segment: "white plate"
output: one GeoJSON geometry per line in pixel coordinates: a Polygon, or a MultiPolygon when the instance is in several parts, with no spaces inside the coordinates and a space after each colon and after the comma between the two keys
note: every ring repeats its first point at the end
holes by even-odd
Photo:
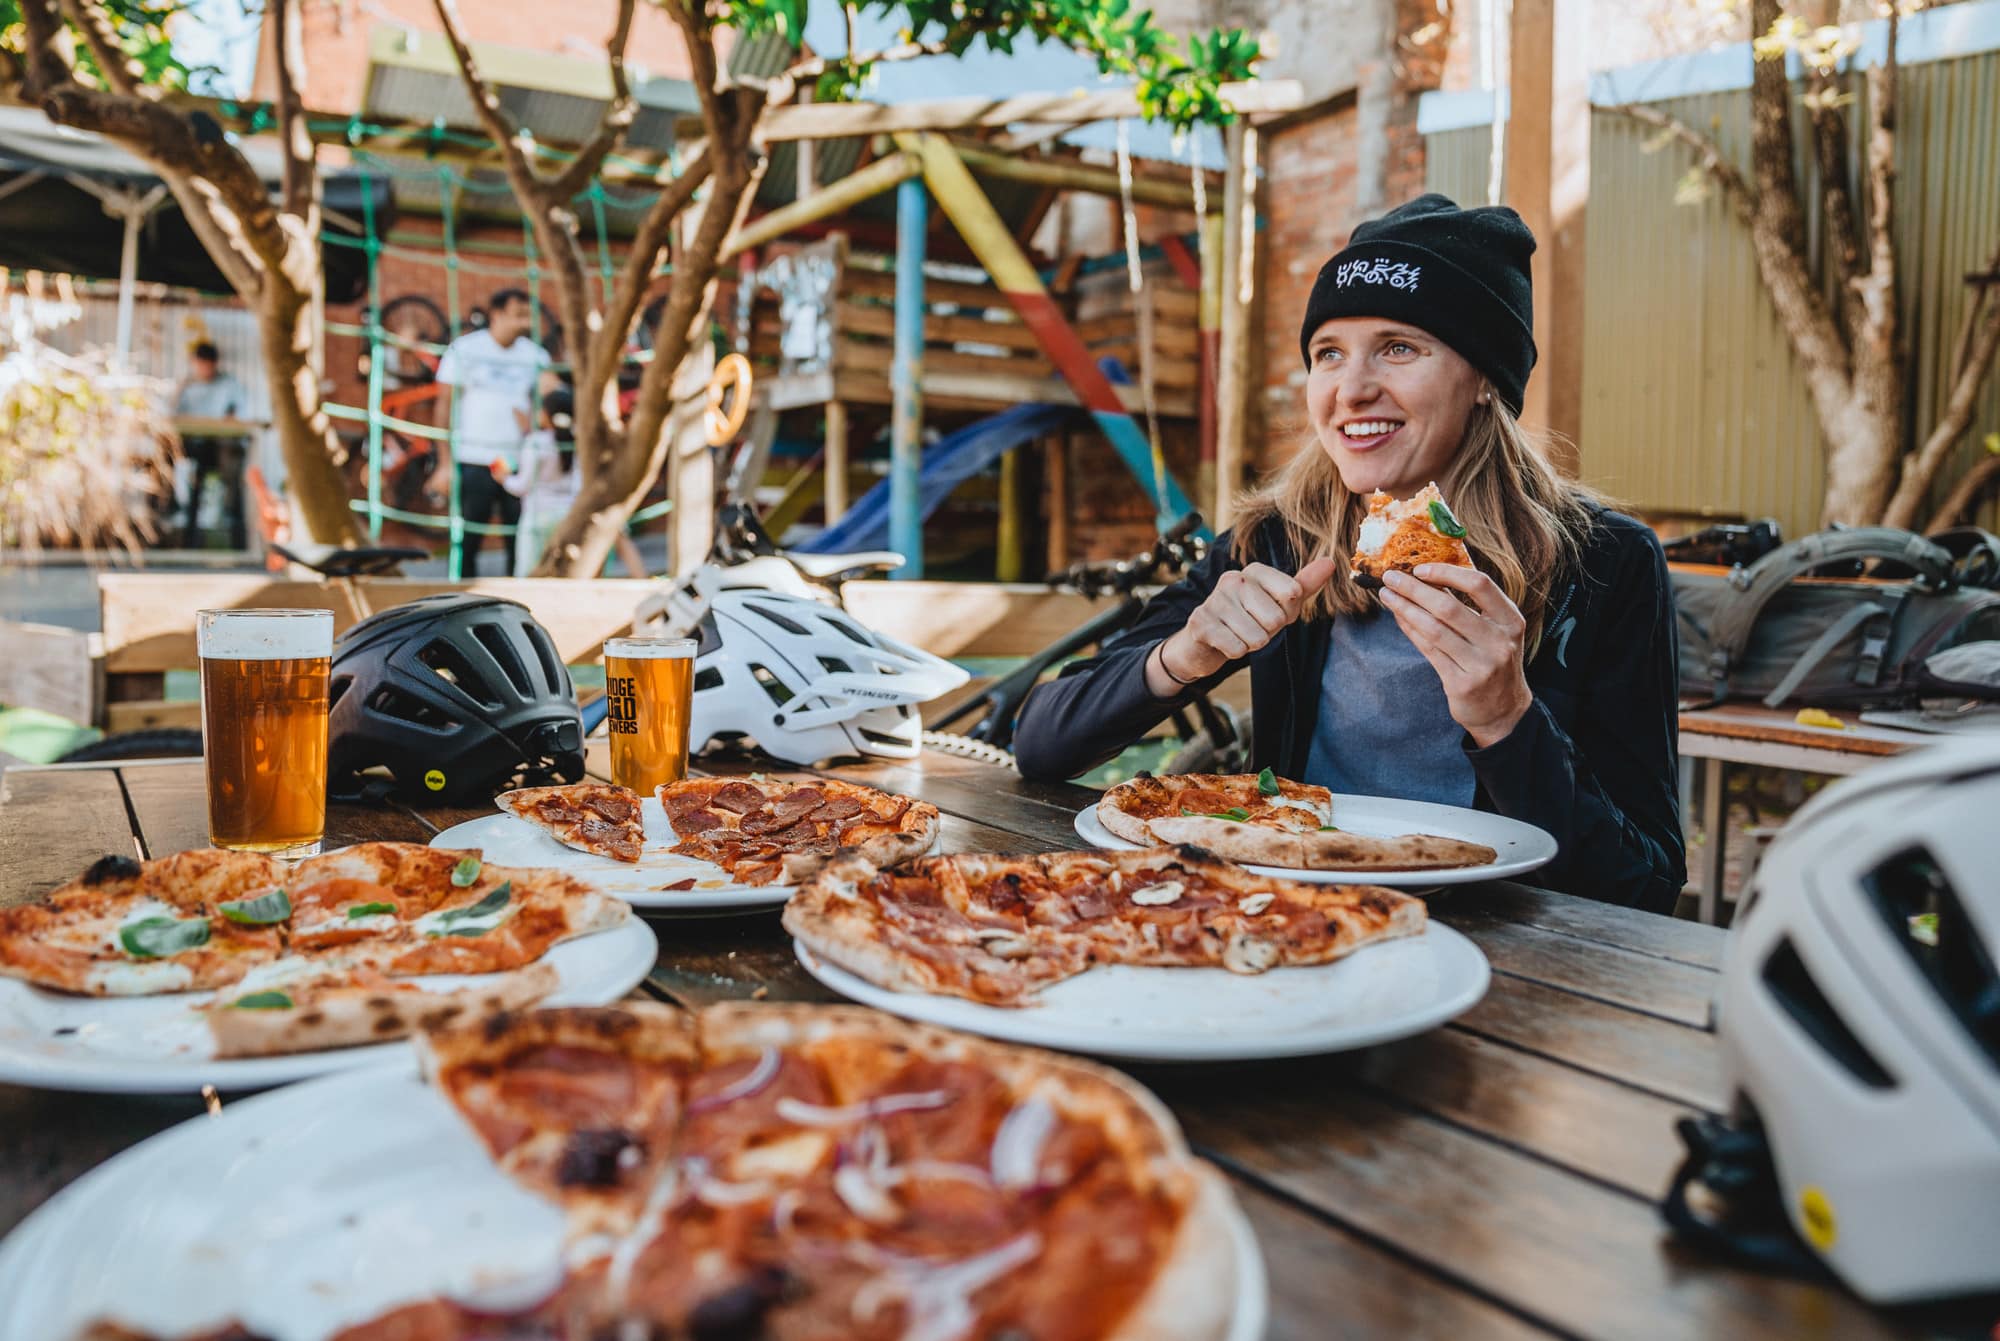
{"type": "MultiPolygon", "coordinates": [[[[1557,857],[1558,845],[1550,833],[1524,822],[1477,810],[1433,803],[1349,794],[1332,795],[1332,822],[1342,830],[1373,837],[1397,837],[1409,834],[1428,834],[1482,844],[1496,850],[1496,861],[1478,866],[1414,871],[1318,870],[1250,864],[1245,869],[1260,874],[1312,883],[1363,883],[1402,888],[1423,888],[1515,877],[1535,870],[1557,857]]],[[[1142,846],[1111,833],[1102,823],[1094,803],[1077,812],[1073,828],[1088,844],[1105,849],[1134,849],[1142,846]]]]}
{"type": "Polygon", "coordinates": [[[875,985],[795,943],[796,954],[807,971],[841,995],[890,1013],[1007,1041],[1135,1061],[1202,1062],[1311,1055],[1359,1048],[1425,1032],[1472,1008],[1486,993],[1491,971],[1483,953],[1461,933],[1433,921],[1421,936],[1377,943],[1329,965],[1275,969],[1260,975],[1239,975],[1220,968],[1100,966],[1047,988],[1022,1007],[994,1007],[951,996],[898,992],[875,985]]]}
{"type": "MultiPolygon", "coordinates": [[[[80,997],[44,990],[14,979],[0,979],[0,1081],[43,1087],[113,1093],[191,1093],[211,1084],[224,1093],[279,1085],[335,1071],[393,1061],[408,1054],[404,1041],[256,1058],[214,1059],[207,1026],[192,1006],[209,1000],[210,992],[123,998],[80,997]]],[[[654,932],[634,916],[617,927],[556,945],[545,957],[559,972],[561,984],[545,1005],[603,1005],[622,998],[650,972],[659,954],[654,932]]],[[[473,975],[443,975],[422,980],[416,985],[461,986],[478,981],[473,975]]]]}
{"type": "MultiPolygon", "coordinates": [[[[219,1118],[195,1118],[132,1147],[72,1184],[27,1218],[0,1246],[0,1290],[8,1336],[66,1338],[100,1315],[155,1334],[186,1335],[233,1319],[273,1341],[313,1341],[407,1303],[484,1288],[497,1307],[511,1289],[516,1305],[537,1299],[556,1278],[563,1227],[559,1213],[500,1174],[455,1111],[409,1070],[383,1070],[327,1078],[225,1106],[219,1118]]],[[[1259,1341],[1267,1309],[1265,1272],[1254,1234],[1231,1198],[1238,1289],[1229,1341],[1259,1341]]]]}

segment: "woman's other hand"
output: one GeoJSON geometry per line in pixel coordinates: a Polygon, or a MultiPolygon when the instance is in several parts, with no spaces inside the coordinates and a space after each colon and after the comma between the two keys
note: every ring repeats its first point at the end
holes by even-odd
{"type": "Polygon", "coordinates": [[[1414,576],[1394,571],[1385,574],[1381,601],[1410,640],[1428,659],[1440,676],[1452,716],[1482,749],[1507,737],[1534,701],[1522,667],[1526,623],[1519,609],[1489,576],[1473,568],[1427,563],[1416,568],[1414,576]]]}
{"type": "Polygon", "coordinates": [[[1157,645],[1146,661],[1147,686],[1159,698],[1174,697],[1189,683],[1214,674],[1230,662],[1258,651],[1298,618],[1307,598],[1325,586],[1335,571],[1335,559],[1325,556],[1303,566],[1295,576],[1261,562],[1223,573],[1204,602],[1193,611],[1184,627],[1157,645]]]}

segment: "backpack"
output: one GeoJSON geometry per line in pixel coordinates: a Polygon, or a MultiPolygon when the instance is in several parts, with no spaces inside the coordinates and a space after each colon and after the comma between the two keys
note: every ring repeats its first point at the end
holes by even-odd
{"type": "Polygon", "coordinates": [[[1938,652],[2000,637],[2000,592],[1963,582],[1974,571],[1964,555],[1910,532],[1880,526],[1819,532],[1773,550],[1754,562],[1729,568],[1671,567],[1680,639],[1679,674],[1681,695],[1711,705],[1731,699],[1756,699],[1773,708],[1791,700],[1815,706],[1865,708],[1904,707],[1941,692],[1953,677],[1925,671],[1925,661],[1938,652]],[[1858,576],[1863,564],[1875,563],[1872,576],[1858,576]]]}

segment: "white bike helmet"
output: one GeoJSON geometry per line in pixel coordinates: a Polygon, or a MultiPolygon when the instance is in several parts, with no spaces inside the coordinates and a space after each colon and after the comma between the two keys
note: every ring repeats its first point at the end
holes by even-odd
{"type": "Polygon", "coordinates": [[[845,754],[910,759],[921,750],[922,723],[914,708],[967,682],[968,673],[947,661],[863,628],[845,614],[819,602],[767,591],[724,590],[713,592],[701,623],[692,702],[691,744],[697,751],[713,741],[747,737],[773,757],[802,766],[845,754]]]}
{"type": "MultiPolygon", "coordinates": [[[[1692,1172],[1708,1185],[1763,1182],[1780,1196],[1787,1220],[1827,1267],[1865,1298],[1880,1304],[2000,1288],[2000,888],[2000,740],[1950,742],[1923,749],[1831,788],[1797,813],[1766,853],[1726,951],[1717,1023],[1725,1077],[1738,1106],[1733,1127],[1708,1132],[1708,1170],[1692,1172]],[[1733,1143],[1754,1162],[1770,1157],[1764,1178],[1731,1177],[1714,1147],[1733,1143]]],[[[1674,1190],[1683,1194],[1691,1169],[1685,1166],[1674,1190]]]]}

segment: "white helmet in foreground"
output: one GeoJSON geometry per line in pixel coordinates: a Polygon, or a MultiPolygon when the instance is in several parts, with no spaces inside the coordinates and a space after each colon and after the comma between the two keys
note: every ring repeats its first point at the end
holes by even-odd
{"type": "MultiPolygon", "coordinates": [[[[1924,749],[1829,789],[1794,816],[1766,855],[1728,945],[1717,1022],[1726,1080],[1737,1102],[1737,1121],[1719,1144],[1763,1137],[1787,1219],[1827,1266],[1863,1297],[1883,1303],[2000,1288],[2000,895],[2000,740],[1951,742],[1924,749]]],[[[1717,1187],[1714,1138],[1702,1180],[1717,1187]]]]}
{"type": "Polygon", "coordinates": [[[700,629],[692,702],[690,745],[698,751],[716,738],[749,737],[770,756],[800,765],[842,755],[912,758],[921,749],[922,723],[914,708],[967,682],[969,673],[947,661],[861,627],[844,613],[816,601],[766,591],[725,590],[712,593],[700,629]]]}

